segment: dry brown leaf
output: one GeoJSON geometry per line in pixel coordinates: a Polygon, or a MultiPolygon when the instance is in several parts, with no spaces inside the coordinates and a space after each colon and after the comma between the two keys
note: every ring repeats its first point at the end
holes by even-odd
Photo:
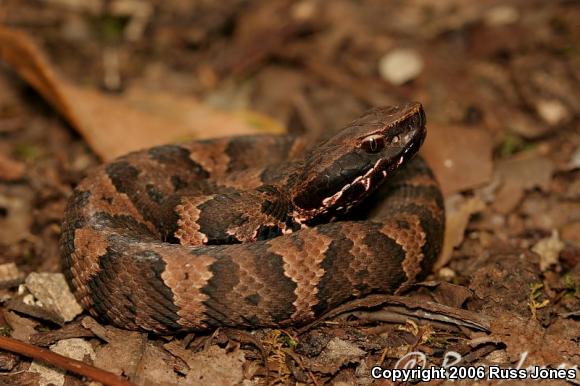
{"type": "Polygon", "coordinates": [[[167,351],[149,342],[145,344],[143,354],[138,364],[134,378],[130,379],[137,385],[151,386],[164,385],[169,386],[188,385],[192,384],[186,380],[175,372],[173,364],[175,360],[167,351]]]}
{"type": "Polygon", "coordinates": [[[442,191],[446,197],[452,194],[479,186],[490,181],[492,174],[492,143],[488,133],[484,130],[473,128],[466,128],[458,126],[442,126],[429,123],[427,139],[423,148],[422,153],[429,163],[441,185],[442,191]]]}
{"type": "Polygon", "coordinates": [[[548,189],[554,169],[553,161],[543,156],[532,155],[524,154],[524,155],[497,162],[496,166],[497,168],[496,173],[502,185],[498,191],[493,205],[496,210],[501,213],[509,213],[518,205],[526,189],[530,189],[537,186],[544,190],[548,189]]]}
{"type": "Polygon", "coordinates": [[[94,366],[101,368],[118,375],[123,374],[131,379],[136,375],[137,368],[143,356],[146,342],[146,338],[144,334],[138,332],[121,330],[111,327],[106,327],[106,333],[109,343],[98,350],[96,354],[94,366]]]}
{"type": "Polygon", "coordinates": [[[441,255],[435,265],[436,270],[446,265],[450,259],[454,248],[462,242],[467,225],[472,214],[479,212],[485,209],[485,203],[477,196],[466,198],[460,195],[455,195],[446,199],[445,203],[446,215],[446,223],[444,243],[441,255]]]}
{"type": "Polygon", "coordinates": [[[244,377],[243,366],[245,359],[243,351],[237,349],[230,352],[217,346],[210,346],[207,350],[197,353],[181,348],[175,340],[163,346],[167,350],[177,357],[183,360],[190,367],[186,374],[187,385],[206,385],[209,378],[214,384],[227,385],[236,385],[241,383],[244,377]]]}
{"type": "Polygon", "coordinates": [[[362,350],[352,343],[336,337],[330,340],[320,355],[315,358],[310,359],[310,364],[308,367],[317,372],[320,372],[328,374],[335,374],[341,367],[350,363],[359,363],[361,358],[365,356],[366,352],[362,350]]]}
{"type": "Polygon", "coordinates": [[[256,113],[249,113],[236,115],[218,111],[193,99],[188,100],[171,95],[144,95],[136,100],[118,96],[105,95],[93,89],[79,87],[58,76],[32,40],[24,33],[0,26],[0,58],[10,64],[20,76],[40,93],[85,139],[94,151],[105,160],[109,160],[124,153],[156,145],[188,139],[201,139],[213,137],[259,133],[280,133],[284,131],[281,125],[270,119],[256,113]]]}
{"type": "Polygon", "coordinates": [[[419,283],[416,286],[419,290],[410,295],[415,297],[416,299],[423,297],[427,301],[432,301],[444,305],[457,308],[461,308],[469,298],[471,298],[473,294],[468,288],[461,286],[445,282],[431,281],[419,283]]]}
{"type": "Polygon", "coordinates": [[[25,165],[21,162],[16,161],[7,157],[4,155],[0,154],[0,180],[7,181],[14,181],[22,178],[24,174],[25,169],[25,165]]]}
{"type": "Polygon", "coordinates": [[[94,335],[98,337],[104,341],[109,342],[114,338],[114,327],[108,326],[108,329],[97,322],[96,320],[89,316],[86,316],[81,319],[81,326],[91,331],[94,335]]]}
{"type": "Polygon", "coordinates": [[[6,322],[12,330],[11,337],[25,342],[28,342],[30,336],[37,333],[35,327],[39,324],[35,321],[27,318],[21,317],[14,312],[10,311],[4,311],[3,315],[6,322]]]}
{"type": "Polygon", "coordinates": [[[47,347],[57,342],[65,339],[94,337],[96,335],[91,331],[85,328],[77,321],[71,323],[67,323],[64,327],[56,330],[45,331],[39,332],[31,336],[29,340],[30,343],[36,346],[47,347]]]}

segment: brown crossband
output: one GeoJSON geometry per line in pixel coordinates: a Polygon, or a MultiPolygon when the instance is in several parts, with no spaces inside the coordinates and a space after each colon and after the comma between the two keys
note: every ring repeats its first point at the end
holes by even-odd
{"type": "Polygon", "coordinates": [[[286,136],[246,136],[161,146],[129,154],[97,169],[78,185],[67,205],[61,240],[64,271],[71,289],[83,307],[95,316],[123,328],[166,334],[226,326],[252,328],[297,325],[310,322],[323,313],[351,299],[374,293],[391,293],[426,276],[441,249],[444,227],[443,199],[436,180],[424,160],[415,156],[426,136],[425,115],[419,102],[371,110],[327,139],[307,148],[303,139],[286,136]]]}

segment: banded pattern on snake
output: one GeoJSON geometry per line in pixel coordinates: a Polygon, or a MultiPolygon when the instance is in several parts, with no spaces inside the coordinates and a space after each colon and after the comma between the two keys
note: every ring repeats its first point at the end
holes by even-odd
{"type": "Polygon", "coordinates": [[[64,273],[79,303],[93,315],[121,327],[165,334],[223,326],[250,327],[301,325],[348,300],[374,293],[391,293],[426,276],[441,249],[444,227],[443,201],[437,182],[425,162],[415,155],[426,136],[425,115],[419,102],[373,109],[326,140],[309,147],[304,139],[287,136],[246,136],[155,147],[123,156],[96,169],[76,187],[66,209],[61,240],[64,273]]]}

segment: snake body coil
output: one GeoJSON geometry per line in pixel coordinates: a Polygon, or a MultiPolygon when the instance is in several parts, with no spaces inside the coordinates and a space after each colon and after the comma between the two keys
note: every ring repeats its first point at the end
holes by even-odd
{"type": "Polygon", "coordinates": [[[329,139],[307,149],[305,140],[280,136],[247,136],[156,147],[127,155],[96,169],[76,187],[66,209],[61,240],[64,271],[76,299],[92,314],[123,328],[166,333],[210,329],[219,326],[259,327],[304,324],[349,299],[377,292],[390,293],[425,276],[441,249],[444,224],[443,197],[429,168],[419,156],[411,160],[425,138],[425,115],[419,103],[411,103],[403,106],[373,109],[329,139]]]}

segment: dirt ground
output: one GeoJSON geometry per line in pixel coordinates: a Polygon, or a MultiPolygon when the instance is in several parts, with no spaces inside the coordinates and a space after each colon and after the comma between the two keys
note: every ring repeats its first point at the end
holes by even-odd
{"type": "MultiPolygon", "coordinates": [[[[116,374],[137,385],[270,385],[285,384],[332,385],[406,384],[401,380],[371,378],[371,368],[466,366],[464,370],[495,366],[516,369],[552,368],[577,369],[580,364],[580,20],[580,2],[571,0],[472,1],[458,0],[211,1],[205,0],[2,0],[0,12],[0,334],[33,344],[32,352],[47,360],[42,347],[116,374]],[[129,151],[162,143],[247,133],[321,133],[339,128],[371,107],[408,101],[419,100],[427,111],[428,138],[421,152],[437,174],[445,196],[447,219],[445,248],[428,280],[396,296],[380,296],[348,304],[309,327],[251,331],[220,329],[210,333],[164,337],[120,330],[92,319],[73,301],[61,274],[58,240],[65,204],[75,185],[94,166],[129,151]]],[[[54,366],[0,349],[0,385],[71,385],[96,384],[49,359],[54,366]]],[[[580,384],[580,369],[575,378],[547,380],[545,384],[580,384]]],[[[536,383],[527,376],[506,384],[536,383]]],[[[474,380],[460,379],[453,384],[475,384],[474,380]]],[[[477,384],[494,384],[499,380],[482,379],[477,384]]],[[[432,384],[450,384],[451,380],[431,380],[432,384]]]]}

